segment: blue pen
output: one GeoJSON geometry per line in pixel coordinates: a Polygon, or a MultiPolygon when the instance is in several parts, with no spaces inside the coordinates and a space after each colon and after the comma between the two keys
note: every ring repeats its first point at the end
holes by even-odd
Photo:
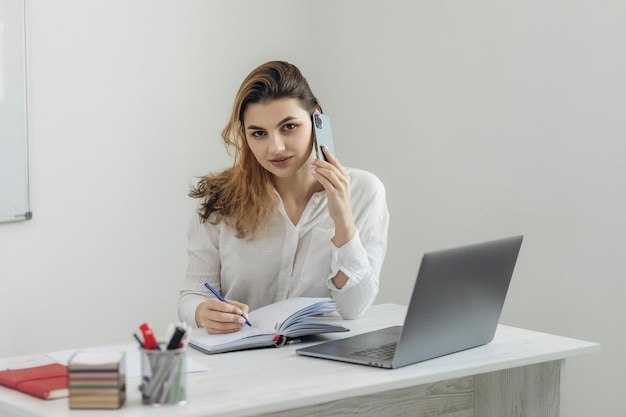
{"type": "MultiPolygon", "coordinates": [[[[207,283],[204,284],[219,300],[228,304],[230,304],[224,297],[211,286],[207,283]]],[[[252,324],[247,320],[249,319],[245,319],[245,322],[248,326],[252,327],[252,324]]]]}

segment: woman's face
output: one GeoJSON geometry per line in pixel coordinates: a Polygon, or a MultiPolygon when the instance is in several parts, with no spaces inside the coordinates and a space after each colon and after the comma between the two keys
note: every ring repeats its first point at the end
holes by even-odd
{"type": "Polygon", "coordinates": [[[257,161],[268,171],[275,176],[281,178],[286,178],[306,173],[310,174],[310,166],[307,161],[314,159],[312,139],[312,124],[310,115],[295,98],[284,98],[266,102],[249,104],[244,113],[243,118],[246,140],[257,161]]]}

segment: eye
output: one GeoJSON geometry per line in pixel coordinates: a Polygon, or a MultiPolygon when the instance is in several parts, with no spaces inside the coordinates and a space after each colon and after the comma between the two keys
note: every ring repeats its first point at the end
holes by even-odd
{"type": "Polygon", "coordinates": [[[265,135],[265,132],[261,130],[257,130],[250,133],[250,136],[254,138],[259,138],[265,135]]]}
{"type": "Polygon", "coordinates": [[[297,127],[297,125],[293,123],[288,123],[284,125],[283,126],[283,130],[288,131],[295,130],[297,127]]]}

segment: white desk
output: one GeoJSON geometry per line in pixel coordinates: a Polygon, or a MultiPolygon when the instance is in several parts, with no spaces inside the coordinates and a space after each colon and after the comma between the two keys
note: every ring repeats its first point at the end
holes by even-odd
{"type": "MultiPolygon", "coordinates": [[[[120,410],[69,410],[67,399],[44,401],[0,386],[0,417],[43,417],[144,416],[157,417],[174,415],[189,417],[212,416],[304,416],[377,415],[388,416],[419,415],[500,417],[506,415],[526,416],[539,417],[560,415],[561,376],[566,358],[600,350],[598,344],[504,326],[499,326],[495,339],[490,344],[395,370],[388,370],[299,356],[294,352],[299,345],[213,355],[205,355],[191,348],[189,356],[211,368],[206,372],[188,374],[188,403],[181,406],[154,407],[141,405],[138,378],[127,378],[127,402],[120,410]]],[[[350,333],[326,335],[315,340],[335,338],[402,323],[407,308],[394,304],[374,305],[361,319],[343,322],[351,329],[350,333]]],[[[34,365],[51,362],[43,355],[0,359],[0,368],[34,365]]]]}

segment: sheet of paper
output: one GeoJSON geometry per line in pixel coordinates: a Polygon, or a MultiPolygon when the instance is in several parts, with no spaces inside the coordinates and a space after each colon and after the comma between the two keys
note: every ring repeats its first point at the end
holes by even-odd
{"type": "MultiPolygon", "coordinates": [[[[122,345],[120,346],[94,347],[90,348],[65,350],[48,353],[47,356],[65,365],[68,365],[70,359],[74,353],[79,351],[84,352],[103,354],[122,351],[125,352],[126,376],[129,377],[141,377],[141,361],[138,347],[133,345],[122,345]]],[[[200,372],[208,370],[209,368],[187,357],[187,372],[200,372]]]]}
{"type": "MultiPolygon", "coordinates": [[[[295,297],[297,298],[286,299],[270,305],[262,307],[249,313],[249,318],[253,325],[259,328],[266,329],[272,332],[277,332],[280,324],[293,314],[305,308],[311,308],[312,305],[326,301],[330,302],[329,298],[323,298],[295,297]]],[[[328,310],[317,311],[313,308],[313,313],[320,312],[325,312],[328,310]]]]}

